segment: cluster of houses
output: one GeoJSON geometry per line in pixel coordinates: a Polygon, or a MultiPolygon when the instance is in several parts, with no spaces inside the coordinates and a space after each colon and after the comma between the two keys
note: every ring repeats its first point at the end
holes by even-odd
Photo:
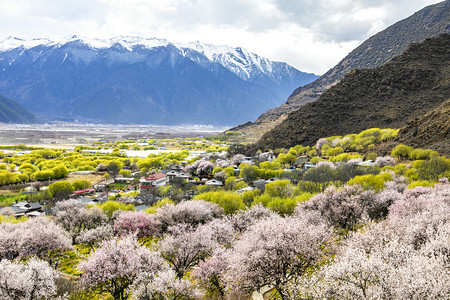
{"type": "MultiPolygon", "coordinates": [[[[113,191],[109,187],[117,183],[126,184],[126,189],[133,190],[139,190],[141,195],[152,194],[160,187],[173,183],[189,182],[196,185],[201,184],[213,187],[219,187],[225,185],[222,181],[212,178],[204,178],[199,181],[191,180],[190,174],[186,173],[182,165],[177,165],[168,170],[156,173],[146,177],[139,178],[140,173],[136,172],[132,174],[133,177],[118,177],[108,180],[104,180],[96,184],[91,188],[75,191],[71,197],[84,204],[96,204],[105,202],[108,197],[87,197],[87,195],[93,194],[98,192],[113,191]]],[[[44,215],[44,209],[42,205],[38,203],[26,202],[20,202],[12,205],[10,208],[16,217],[25,216],[35,216],[44,215]]],[[[273,178],[268,180],[260,179],[253,182],[252,186],[246,187],[238,191],[238,194],[248,190],[252,190],[256,188],[264,190],[265,184],[276,180],[279,178],[273,178]]],[[[298,159],[297,163],[284,170],[291,171],[301,168],[307,170],[316,166],[305,160],[298,159]]],[[[245,157],[243,163],[253,163],[253,157],[245,157]]],[[[235,171],[238,176],[239,170],[236,166],[235,171]]],[[[367,164],[372,162],[364,162],[367,164]]]]}

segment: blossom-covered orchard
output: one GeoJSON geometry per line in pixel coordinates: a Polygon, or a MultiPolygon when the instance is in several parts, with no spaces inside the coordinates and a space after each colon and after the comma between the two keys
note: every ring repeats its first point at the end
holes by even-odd
{"type": "MultiPolygon", "coordinates": [[[[283,217],[259,204],[231,215],[224,214],[218,205],[202,201],[191,201],[163,206],[153,214],[123,211],[111,221],[95,208],[80,208],[64,209],[55,218],[37,218],[15,223],[5,221],[0,224],[0,294],[3,299],[76,299],[61,279],[76,281],[86,294],[94,292],[98,295],[110,295],[115,299],[246,299],[261,289],[269,289],[272,296],[284,299],[308,298],[365,299],[444,299],[450,297],[450,222],[448,214],[450,207],[450,183],[444,178],[433,187],[418,187],[408,190],[400,180],[386,182],[385,189],[379,192],[364,190],[357,186],[332,187],[297,206],[293,214],[283,217]],[[84,244],[82,235],[98,228],[98,233],[91,238],[97,242],[86,242],[92,250],[81,256],[75,266],[80,277],[71,276],[54,264],[57,259],[62,261],[67,253],[80,251],[84,244]],[[73,224],[68,226],[67,217],[61,218],[61,214],[73,210],[73,224]],[[71,236],[75,231],[81,244],[72,243],[71,236]],[[87,214],[82,209],[93,211],[87,214]]],[[[64,208],[68,203],[61,202],[60,206],[64,208]]]]}
{"type": "MultiPolygon", "coordinates": [[[[450,161],[436,152],[399,145],[388,155],[353,152],[394,135],[394,131],[374,129],[355,135],[320,139],[314,148],[300,146],[257,154],[252,158],[239,153],[224,157],[212,152],[205,156],[191,159],[183,169],[195,183],[184,181],[171,181],[151,195],[118,195],[102,204],[86,204],[74,199],[56,201],[52,216],[15,219],[13,210],[3,209],[0,218],[0,299],[250,299],[258,293],[264,293],[265,298],[286,299],[450,299],[450,183],[450,161]],[[150,208],[138,210],[131,203],[148,198],[150,208]],[[223,181],[223,186],[209,186],[202,183],[212,178],[223,181]]],[[[136,162],[145,170],[167,166],[173,163],[166,157],[149,157],[136,162]]],[[[72,155],[61,155],[61,160],[72,155]]],[[[179,158],[187,157],[185,152],[179,158]]]]}

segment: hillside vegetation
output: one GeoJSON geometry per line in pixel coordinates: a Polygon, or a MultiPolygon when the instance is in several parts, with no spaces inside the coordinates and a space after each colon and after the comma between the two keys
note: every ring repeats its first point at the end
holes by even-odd
{"type": "MultiPolygon", "coordinates": [[[[306,105],[294,112],[278,126],[266,134],[252,147],[253,151],[260,149],[273,149],[283,147],[290,147],[297,144],[312,145],[320,136],[341,135],[359,132],[367,128],[376,127],[387,128],[400,128],[417,118],[436,108],[449,99],[450,95],[450,81],[448,75],[450,71],[450,34],[445,34],[438,37],[428,39],[421,43],[413,44],[401,55],[395,58],[384,66],[373,69],[364,69],[352,71],[341,81],[321,96],[318,101],[306,105]]],[[[428,138],[436,139],[431,132],[417,137],[415,143],[422,146],[429,144],[428,138]]],[[[437,126],[443,130],[440,138],[448,138],[448,122],[440,122],[437,126]]],[[[442,115],[442,121],[447,116],[444,111],[442,115]]]]}
{"type": "Polygon", "coordinates": [[[354,69],[369,68],[373,68],[381,66],[393,58],[399,55],[412,43],[420,42],[431,37],[450,32],[450,1],[447,0],[437,4],[428,6],[409,17],[400,21],[371,37],[355,49],[333,68],[312,83],[296,89],[291,95],[285,103],[278,107],[270,110],[263,114],[253,123],[249,123],[231,130],[247,132],[265,132],[273,128],[286,118],[289,114],[307,103],[315,101],[327,90],[338,82],[350,71],[354,69]]]}
{"type": "MultiPolygon", "coordinates": [[[[86,198],[63,200],[72,195],[73,190],[90,187],[90,183],[80,180],[74,182],[60,181],[51,184],[45,191],[38,181],[30,185],[41,190],[32,194],[34,202],[39,200],[50,214],[45,217],[14,217],[11,206],[0,210],[0,299],[218,299],[250,299],[255,291],[266,291],[264,298],[280,299],[447,299],[450,286],[448,239],[449,224],[450,160],[429,149],[415,149],[406,145],[398,145],[386,156],[360,152],[396,138],[399,130],[372,128],[356,134],[322,137],[312,146],[297,145],[288,149],[277,149],[271,152],[259,152],[252,158],[233,153],[238,147],[221,144],[220,140],[165,140],[164,144],[190,145],[192,149],[205,146],[208,151],[188,160],[188,152],[153,154],[143,159],[124,157],[118,148],[141,147],[133,140],[80,146],[75,153],[37,149],[27,154],[4,157],[0,173],[29,176],[41,182],[47,178],[38,178],[38,172],[53,172],[65,177],[68,170],[95,169],[104,174],[130,176],[131,170],[146,174],[165,171],[185,161],[184,171],[194,178],[195,184],[185,181],[171,181],[153,191],[156,198],[142,211],[143,194],[136,190],[114,193],[106,202],[86,205],[86,198]],[[116,147],[115,156],[81,151],[99,147],[116,147]],[[225,181],[224,186],[207,186],[199,177],[225,181]]],[[[162,142],[147,140],[149,144],[157,145],[162,142]]],[[[22,145],[16,145],[21,149],[33,149],[22,145]]]]}
{"type": "Polygon", "coordinates": [[[442,104],[424,115],[415,119],[406,126],[400,130],[397,141],[406,144],[416,147],[426,147],[440,152],[449,156],[450,156],[450,100],[447,100],[442,104]]]}

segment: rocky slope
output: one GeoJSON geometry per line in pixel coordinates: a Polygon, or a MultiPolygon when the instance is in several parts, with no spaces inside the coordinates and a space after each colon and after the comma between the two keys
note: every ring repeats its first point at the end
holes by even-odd
{"type": "Polygon", "coordinates": [[[442,104],[424,115],[417,118],[412,121],[406,126],[401,129],[397,137],[396,142],[406,144],[418,148],[424,148],[433,149],[450,157],[450,98],[442,104]]]}
{"type": "MultiPolygon", "coordinates": [[[[436,108],[450,98],[450,34],[445,34],[438,37],[428,39],[421,43],[410,45],[406,51],[383,66],[373,69],[366,69],[354,70],[347,74],[341,81],[326,92],[316,101],[305,105],[291,114],[279,125],[264,135],[260,141],[253,146],[253,150],[284,147],[289,147],[297,144],[310,145],[314,144],[318,138],[360,132],[371,127],[388,128],[400,128],[417,118],[436,108]]],[[[449,122],[444,122],[441,126],[446,126],[449,122]]],[[[449,117],[443,113],[442,118],[449,117]]]]}
{"type": "Polygon", "coordinates": [[[23,40],[11,37],[0,43],[0,92],[26,106],[43,120],[58,120],[128,124],[199,124],[230,125],[247,120],[280,103],[283,96],[287,97],[296,86],[306,84],[316,79],[317,75],[304,73],[284,63],[270,61],[244,49],[200,43],[174,44],[165,40],[136,37],[118,37],[105,40],[84,38],[73,36],[56,42],[46,39],[23,40]]]}
{"type": "Polygon", "coordinates": [[[38,121],[34,115],[29,111],[25,108],[19,104],[7,98],[0,94],[0,123],[38,123],[38,121]]]}
{"type": "Polygon", "coordinates": [[[422,41],[430,37],[436,36],[445,33],[450,33],[450,1],[448,0],[437,4],[426,7],[407,18],[398,22],[368,39],[348,55],[337,65],[312,83],[298,88],[291,94],[286,103],[276,108],[270,110],[261,115],[254,123],[247,123],[233,129],[245,132],[264,132],[274,127],[287,117],[289,113],[310,102],[316,101],[320,95],[340,80],[350,71],[354,69],[368,68],[372,68],[381,66],[404,51],[409,44],[422,41]]]}

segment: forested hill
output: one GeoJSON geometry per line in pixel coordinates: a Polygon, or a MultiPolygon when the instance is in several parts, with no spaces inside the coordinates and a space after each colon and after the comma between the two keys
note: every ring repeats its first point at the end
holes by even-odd
{"type": "Polygon", "coordinates": [[[38,121],[34,115],[24,107],[0,94],[0,123],[37,123],[38,121]]]}
{"type": "Polygon", "coordinates": [[[354,69],[369,68],[373,68],[381,66],[394,57],[399,55],[412,43],[420,42],[428,38],[439,35],[443,33],[450,33],[450,1],[447,0],[437,4],[426,7],[407,18],[396,23],[384,30],[371,37],[355,49],[333,68],[312,83],[296,89],[288,99],[286,103],[263,114],[253,123],[248,123],[235,130],[247,132],[253,132],[266,131],[274,127],[287,117],[289,113],[310,102],[316,101],[320,95],[340,80],[350,71],[354,69]]]}
{"type": "Polygon", "coordinates": [[[272,149],[297,145],[312,145],[321,137],[325,136],[342,135],[359,132],[365,129],[374,127],[385,128],[400,128],[417,118],[436,108],[450,98],[450,38],[450,34],[445,34],[438,37],[428,39],[421,43],[411,45],[404,53],[383,66],[373,69],[364,69],[352,71],[341,81],[321,96],[318,101],[306,105],[289,115],[287,119],[278,126],[263,136],[261,140],[254,145],[252,149],[272,149]]]}

